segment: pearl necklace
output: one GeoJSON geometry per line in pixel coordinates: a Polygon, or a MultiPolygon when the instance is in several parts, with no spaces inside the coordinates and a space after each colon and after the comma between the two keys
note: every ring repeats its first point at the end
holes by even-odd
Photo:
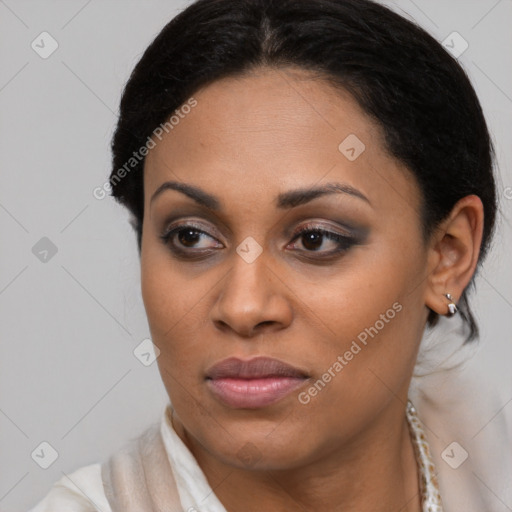
{"type": "MultiPolygon", "coordinates": [[[[414,450],[419,472],[419,483],[421,498],[422,512],[443,512],[443,510],[435,467],[431,457],[430,448],[425,433],[424,428],[417,415],[417,411],[410,400],[407,400],[406,416],[413,444],[414,450]]],[[[173,417],[173,410],[170,406],[166,411],[166,416],[167,422],[172,429],[177,432],[174,426],[173,417]]]]}
{"type": "Polygon", "coordinates": [[[419,471],[422,512],[443,512],[443,510],[435,467],[432,460],[429,445],[425,433],[424,428],[417,415],[417,411],[410,400],[407,401],[406,414],[412,439],[419,471]]]}

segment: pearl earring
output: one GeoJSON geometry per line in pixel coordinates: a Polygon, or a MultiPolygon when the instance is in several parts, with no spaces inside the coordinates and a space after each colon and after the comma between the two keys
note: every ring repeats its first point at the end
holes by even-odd
{"type": "Polygon", "coordinates": [[[447,316],[453,316],[458,310],[458,309],[455,303],[454,303],[452,295],[449,293],[444,294],[449,301],[450,301],[448,305],[449,315],[447,316]]]}

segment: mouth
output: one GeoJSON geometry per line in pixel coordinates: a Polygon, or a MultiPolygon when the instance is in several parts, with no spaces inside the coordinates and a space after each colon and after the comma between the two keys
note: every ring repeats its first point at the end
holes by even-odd
{"type": "Polygon", "coordinates": [[[207,371],[206,382],[208,387],[215,397],[225,405],[235,408],[256,409],[270,405],[282,399],[303,385],[310,378],[305,372],[284,362],[277,359],[265,357],[257,357],[246,361],[236,358],[228,358],[216,364],[207,371]]]}

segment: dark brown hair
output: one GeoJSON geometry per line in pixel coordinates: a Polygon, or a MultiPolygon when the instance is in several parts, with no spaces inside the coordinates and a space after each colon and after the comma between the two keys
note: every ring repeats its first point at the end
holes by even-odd
{"type": "MultiPolygon", "coordinates": [[[[113,167],[110,179],[112,195],[132,213],[140,251],[144,203],[143,184],[144,158],[120,180],[118,172],[160,124],[164,123],[194,92],[218,79],[233,75],[240,75],[257,66],[282,67],[292,65],[319,73],[332,83],[350,92],[359,104],[383,129],[388,151],[406,166],[415,177],[422,192],[422,226],[426,241],[440,222],[448,216],[456,202],[466,195],[477,194],[484,204],[484,229],[479,264],[486,254],[494,227],[497,206],[493,169],[494,151],[482,110],[474,89],[461,66],[433,37],[416,25],[383,6],[369,0],[197,0],[166,25],[146,50],[134,69],[123,91],[118,122],[112,143],[113,167]]],[[[459,302],[459,310],[470,330],[467,342],[478,335],[478,328],[468,305],[467,292],[474,283],[474,277],[459,302]]],[[[436,325],[438,315],[430,310],[428,326],[436,325]]]]}

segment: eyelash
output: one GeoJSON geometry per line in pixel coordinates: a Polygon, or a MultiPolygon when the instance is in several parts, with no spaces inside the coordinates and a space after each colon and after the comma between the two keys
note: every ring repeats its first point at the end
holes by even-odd
{"type": "MultiPolygon", "coordinates": [[[[303,250],[300,252],[311,253],[316,253],[321,254],[324,258],[346,252],[349,248],[357,243],[354,237],[327,230],[317,225],[310,224],[302,227],[293,233],[291,243],[298,239],[305,234],[310,233],[315,233],[320,234],[329,240],[336,242],[339,248],[329,252],[312,250],[303,250]]],[[[166,231],[159,237],[164,244],[170,246],[170,250],[179,256],[183,255],[193,260],[194,256],[190,254],[196,252],[196,257],[204,255],[205,252],[211,249],[199,249],[203,254],[197,254],[198,251],[193,249],[180,249],[173,245],[172,240],[177,233],[188,230],[213,238],[212,236],[202,229],[192,224],[182,224],[166,231]]]]}

